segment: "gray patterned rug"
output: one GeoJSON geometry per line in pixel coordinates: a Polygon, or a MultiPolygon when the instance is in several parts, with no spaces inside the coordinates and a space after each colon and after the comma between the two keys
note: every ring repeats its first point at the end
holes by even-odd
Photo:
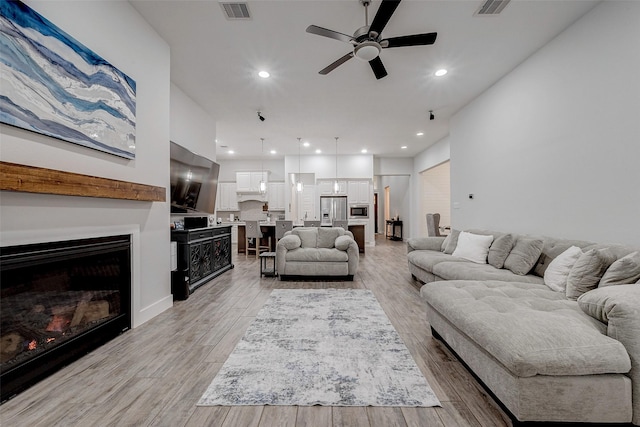
{"type": "Polygon", "coordinates": [[[441,406],[439,402],[399,336],[370,290],[274,290],[260,312],[199,401],[199,406],[274,405],[383,406],[405,406],[418,407],[441,406]]]}

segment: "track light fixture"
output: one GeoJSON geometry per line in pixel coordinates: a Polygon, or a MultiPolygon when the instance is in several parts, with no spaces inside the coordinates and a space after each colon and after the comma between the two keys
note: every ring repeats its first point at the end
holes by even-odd
{"type": "Polygon", "coordinates": [[[260,110],[259,112],[258,110],[257,115],[260,121],[264,122],[266,120],[264,116],[262,116],[260,110]]]}
{"type": "Polygon", "coordinates": [[[433,110],[429,110],[429,120],[434,120],[435,118],[434,113],[433,115],[433,110]]]}

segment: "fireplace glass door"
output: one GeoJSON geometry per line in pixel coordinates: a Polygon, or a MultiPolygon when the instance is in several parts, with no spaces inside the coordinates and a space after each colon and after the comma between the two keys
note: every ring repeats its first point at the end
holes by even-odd
{"type": "Polygon", "coordinates": [[[130,327],[131,270],[130,263],[130,236],[126,235],[30,245],[3,247],[0,253],[0,316],[1,320],[0,339],[0,364],[2,396],[3,401],[46,375],[77,358],[130,327]]]}

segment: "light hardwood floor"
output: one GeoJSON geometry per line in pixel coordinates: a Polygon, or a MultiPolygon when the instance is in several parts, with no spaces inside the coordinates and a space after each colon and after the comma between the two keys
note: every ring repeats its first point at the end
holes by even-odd
{"type": "Polygon", "coordinates": [[[140,327],[125,333],[22,393],[0,407],[0,425],[63,426],[260,426],[312,426],[316,427],[333,426],[511,426],[509,419],[444,345],[431,337],[423,305],[419,296],[419,284],[413,281],[408,271],[406,259],[406,244],[378,237],[376,247],[366,247],[366,254],[360,256],[359,270],[353,282],[282,282],[274,278],[259,278],[259,263],[254,257],[234,256],[235,269],[225,273],[199,289],[186,301],[176,302],[173,307],[140,327]],[[245,407],[197,407],[196,403],[245,331],[273,289],[280,288],[364,288],[372,290],[441,402],[442,408],[253,406],[245,407]]]}

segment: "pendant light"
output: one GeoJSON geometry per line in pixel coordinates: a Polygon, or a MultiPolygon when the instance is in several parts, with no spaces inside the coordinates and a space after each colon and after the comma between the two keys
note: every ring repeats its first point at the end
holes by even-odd
{"type": "Polygon", "coordinates": [[[302,192],[304,188],[301,178],[301,169],[300,165],[301,151],[301,138],[296,138],[298,139],[299,147],[299,154],[298,158],[299,162],[299,167],[297,180],[296,187],[296,191],[298,192],[302,192]]]}
{"type": "Polygon", "coordinates": [[[338,194],[340,190],[340,188],[338,180],[338,137],[335,137],[336,144],[335,155],[335,178],[333,186],[333,190],[334,194],[338,194]]]}
{"type": "Polygon", "coordinates": [[[263,164],[264,148],[264,138],[260,138],[261,140],[261,179],[259,185],[259,190],[261,194],[265,194],[267,190],[267,184],[265,180],[263,164]]]}

